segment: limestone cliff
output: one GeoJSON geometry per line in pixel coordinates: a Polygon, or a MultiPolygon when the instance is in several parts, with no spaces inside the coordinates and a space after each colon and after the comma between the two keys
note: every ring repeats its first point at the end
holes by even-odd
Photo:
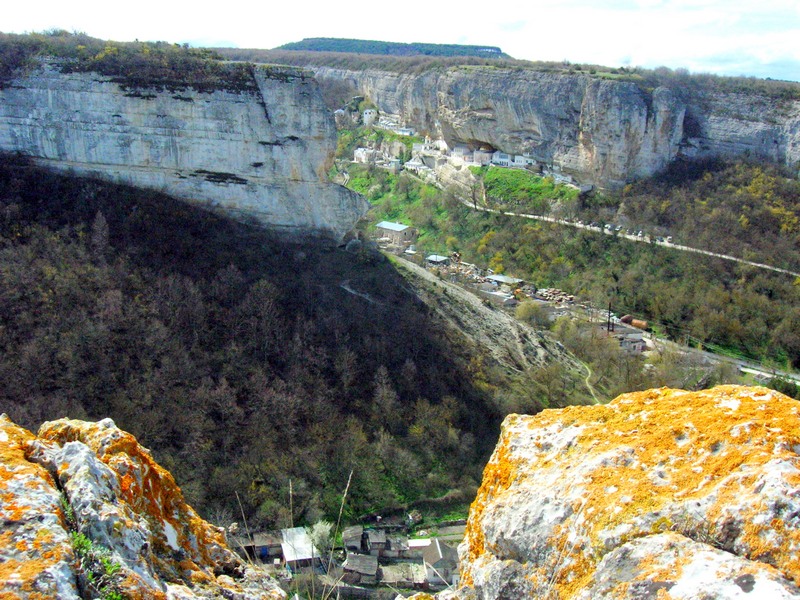
{"type": "Polygon", "coordinates": [[[237,218],[255,221],[292,236],[324,236],[340,239],[369,207],[362,197],[327,180],[336,144],[334,120],[324,106],[316,82],[307,71],[292,68],[252,67],[253,85],[241,90],[198,91],[193,89],[126,89],[109,77],[95,73],[63,72],[57,62],[42,61],[40,67],[0,88],[0,150],[24,153],[51,167],[161,191],[229,214],[237,218]]]}
{"type": "Polygon", "coordinates": [[[459,67],[411,75],[372,70],[354,71],[321,67],[314,69],[321,82],[345,82],[369,98],[384,112],[397,115],[402,121],[421,130],[441,134],[450,145],[464,143],[476,147],[484,145],[513,154],[529,153],[539,162],[574,176],[578,181],[612,188],[657,172],[678,155],[735,157],[745,155],[795,167],[800,159],[800,102],[788,100],[777,101],[754,93],[732,93],[700,92],[660,87],[648,92],[631,82],[601,79],[583,74],[550,73],[531,70],[490,67],[459,67]]]}
{"type": "Polygon", "coordinates": [[[202,520],[185,502],[174,480],[131,435],[118,429],[110,419],[92,423],[64,419],[43,424],[36,436],[10,422],[4,414],[0,419],[0,597],[25,599],[54,598],[65,600],[95,597],[105,587],[103,598],[115,592],[125,598],[179,600],[222,598],[249,600],[286,598],[276,583],[262,572],[243,563],[227,546],[224,532],[202,520]]]}
{"type": "Polygon", "coordinates": [[[470,511],[466,538],[459,549],[462,587],[455,596],[469,599],[556,598],[564,599],[705,598],[800,598],[800,492],[800,403],[776,392],[762,388],[723,386],[700,392],[661,389],[622,395],[607,405],[547,410],[534,417],[511,415],[505,419],[499,443],[486,468],[483,482],[470,511]]]}

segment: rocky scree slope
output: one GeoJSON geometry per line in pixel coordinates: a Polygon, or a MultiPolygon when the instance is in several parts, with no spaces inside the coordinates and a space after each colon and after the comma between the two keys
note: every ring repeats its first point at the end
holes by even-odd
{"type": "Polygon", "coordinates": [[[479,297],[455,284],[447,282],[433,273],[408,261],[400,259],[395,264],[414,293],[428,306],[432,308],[440,319],[462,333],[465,339],[471,340],[487,352],[494,362],[508,372],[522,373],[531,369],[541,368],[556,362],[575,372],[580,372],[582,366],[557,340],[523,323],[507,312],[482,301],[479,297]]]}
{"type": "Polygon", "coordinates": [[[322,236],[340,240],[369,207],[365,199],[326,178],[337,146],[334,120],[323,104],[317,83],[308,71],[289,67],[252,66],[252,85],[233,89],[210,90],[149,88],[125,88],[112,77],[90,72],[66,72],[57,61],[44,59],[32,71],[0,88],[0,150],[23,153],[37,159],[39,164],[80,174],[157,190],[220,211],[241,220],[255,221],[292,237],[322,236]]]}
{"type": "Polygon", "coordinates": [[[538,162],[574,176],[580,183],[615,189],[633,180],[653,175],[676,157],[743,157],[765,160],[796,169],[800,158],[800,101],[772,99],[754,92],[690,91],[662,86],[646,92],[633,82],[600,79],[589,75],[541,72],[527,69],[465,66],[413,75],[374,70],[357,71],[322,67],[313,69],[322,84],[346,84],[372,101],[382,112],[397,115],[402,121],[418,129],[442,136],[450,145],[467,144],[474,148],[485,146],[513,154],[529,153],[538,162]]]}
{"type": "Polygon", "coordinates": [[[173,479],[131,435],[118,429],[109,418],[96,423],[63,419],[42,424],[37,436],[18,426],[4,415],[0,417],[0,567],[1,597],[26,599],[55,598],[62,600],[96,597],[98,584],[109,583],[122,597],[154,600],[230,598],[241,600],[275,600],[286,597],[275,581],[257,569],[244,563],[227,547],[224,531],[206,523],[188,506],[173,479]],[[92,575],[79,566],[80,552],[72,541],[78,533],[88,539],[93,553],[105,554],[106,562],[117,566],[92,575]]]}
{"type": "Polygon", "coordinates": [[[767,388],[723,386],[695,393],[664,388],[621,395],[607,405],[546,410],[536,416],[509,415],[504,422],[500,440],[485,470],[483,482],[470,511],[465,540],[459,548],[462,588],[441,594],[441,598],[487,599],[537,598],[581,600],[659,598],[689,599],[800,598],[800,455],[800,403],[767,388]]]}

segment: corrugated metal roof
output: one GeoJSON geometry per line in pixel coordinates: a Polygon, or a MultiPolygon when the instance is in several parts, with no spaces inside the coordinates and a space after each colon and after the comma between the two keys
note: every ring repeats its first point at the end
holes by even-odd
{"type": "Polygon", "coordinates": [[[487,279],[495,281],[506,284],[513,285],[518,284],[523,282],[524,280],[516,278],[503,275],[491,275],[487,277],[487,279]]]}
{"type": "Polygon", "coordinates": [[[347,558],[342,565],[343,569],[356,572],[363,575],[374,576],[376,575],[378,566],[378,557],[369,555],[348,554],[347,558]]]}
{"type": "Polygon", "coordinates": [[[281,530],[282,540],[281,546],[285,562],[291,562],[311,559],[315,557],[318,558],[321,556],[320,552],[314,548],[310,537],[307,532],[302,526],[289,529],[281,530]]]}
{"type": "Polygon", "coordinates": [[[433,542],[423,552],[423,560],[427,563],[433,566],[443,559],[457,564],[458,558],[456,549],[442,542],[437,537],[431,541],[433,542]]]}
{"type": "Polygon", "coordinates": [[[443,262],[449,260],[449,257],[445,256],[432,254],[427,257],[426,260],[430,262],[443,262]]]}
{"type": "Polygon", "coordinates": [[[380,228],[389,230],[394,231],[401,232],[410,227],[403,224],[392,222],[382,221],[377,224],[377,227],[380,228]]]}

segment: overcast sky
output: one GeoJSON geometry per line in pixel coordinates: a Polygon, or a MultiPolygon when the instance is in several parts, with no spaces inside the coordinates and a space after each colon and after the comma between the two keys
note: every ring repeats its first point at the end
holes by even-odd
{"type": "Polygon", "coordinates": [[[167,0],[144,0],[120,4],[90,0],[42,0],[29,3],[16,1],[4,6],[0,18],[0,32],[19,33],[57,28],[84,32],[95,37],[120,41],[138,40],[188,42],[194,45],[270,48],[309,37],[336,37],[408,42],[456,43],[498,46],[515,58],[534,60],[560,60],[616,66],[687,68],[691,71],[800,80],[800,0],[562,0],[448,1],[336,2],[317,0],[275,2],[244,0],[184,3],[167,0]]]}

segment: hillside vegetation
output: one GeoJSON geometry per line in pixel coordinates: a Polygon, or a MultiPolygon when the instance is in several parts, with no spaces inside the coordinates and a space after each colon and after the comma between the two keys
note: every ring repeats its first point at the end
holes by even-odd
{"type": "MultiPolygon", "coordinates": [[[[367,246],[352,251],[283,244],[258,227],[237,223],[161,194],[45,171],[23,157],[5,155],[0,162],[0,411],[33,430],[43,421],[63,417],[98,419],[108,417],[138,437],[176,477],[192,504],[219,524],[239,517],[238,494],[250,525],[259,528],[336,518],[343,490],[353,472],[345,514],[348,520],[415,508],[435,514],[466,509],[505,414],[592,401],[582,369],[550,336],[540,334],[436,276],[390,261],[367,246]]],[[[427,211],[439,192],[401,176],[397,183],[427,211]]],[[[650,388],[647,379],[607,382],[607,390],[650,388]]],[[[606,360],[629,360],[610,348],[606,360]]]]}
{"type": "MultiPolygon", "coordinates": [[[[351,184],[364,191],[373,204],[373,220],[397,220],[420,228],[419,250],[441,254],[458,250],[466,261],[523,278],[540,287],[558,287],[593,301],[598,308],[611,302],[617,314],[632,313],[650,321],[655,328],[679,340],[781,365],[800,365],[800,285],[790,277],[739,264],[562,225],[478,211],[461,203],[452,193],[417,183],[411,177],[353,165],[349,167],[351,184]]],[[[800,265],[800,238],[797,234],[799,183],[766,166],[742,163],[711,163],[687,165],[677,164],[661,177],[629,186],[621,196],[592,196],[573,201],[532,202],[541,212],[620,224],[656,235],[674,235],[675,241],[797,270],[800,265]]],[[[508,205],[487,193],[488,204],[498,209],[508,205]]]]}
{"type": "MultiPolygon", "coordinates": [[[[495,397],[512,380],[485,351],[442,322],[379,254],[282,245],[258,228],[232,222],[159,194],[49,173],[11,156],[0,162],[0,411],[34,430],[41,421],[65,416],[94,419],[112,417],[120,427],[133,433],[173,472],[194,506],[219,523],[239,515],[236,492],[253,527],[335,519],[350,471],[353,475],[346,508],[347,519],[384,511],[461,505],[472,497],[504,412],[495,397]]],[[[548,402],[540,391],[526,391],[532,407],[548,402]]]]}
{"type": "Polygon", "coordinates": [[[126,89],[152,88],[174,90],[192,88],[201,91],[227,90],[232,91],[255,91],[257,87],[253,78],[251,65],[224,63],[210,50],[189,48],[188,45],[171,44],[164,42],[132,42],[124,43],[100,40],[80,33],[69,33],[60,29],[48,32],[22,35],[0,33],[0,85],[35,65],[38,57],[54,57],[62,59],[61,68],[65,71],[96,72],[110,77],[126,89]]]}

